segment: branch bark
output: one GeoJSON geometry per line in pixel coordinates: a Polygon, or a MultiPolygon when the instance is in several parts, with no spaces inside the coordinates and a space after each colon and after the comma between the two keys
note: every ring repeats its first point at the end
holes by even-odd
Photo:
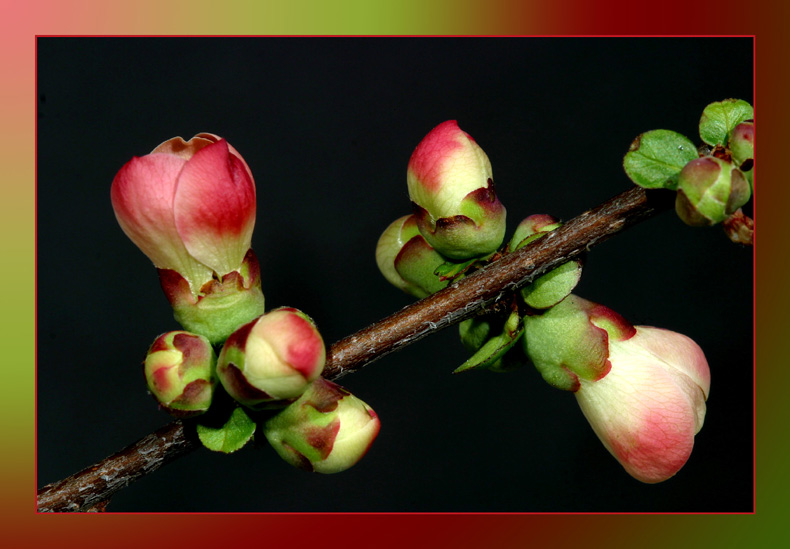
{"type": "MultiPolygon", "coordinates": [[[[328,350],[324,378],[337,380],[392,352],[411,344],[428,335],[472,317],[545,272],[576,257],[619,232],[672,206],[675,194],[664,191],[648,191],[635,187],[578,216],[551,233],[438,292],[333,344],[328,350]]],[[[97,464],[60,481],[45,486],[37,491],[37,508],[38,512],[82,512],[102,509],[115,493],[137,479],[156,470],[163,465],[199,447],[199,443],[182,421],[174,421],[97,464]]]]}

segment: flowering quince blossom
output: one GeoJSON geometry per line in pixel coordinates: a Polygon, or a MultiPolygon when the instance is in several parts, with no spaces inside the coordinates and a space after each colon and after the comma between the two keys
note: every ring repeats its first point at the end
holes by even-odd
{"type": "Polygon", "coordinates": [[[686,336],[663,329],[645,326],[634,326],[613,310],[572,294],[545,312],[526,317],[524,350],[548,383],[558,388],[574,392],[583,413],[606,448],[634,478],[647,483],[661,482],[676,474],[690,457],[695,435],[702,427],[710,385],[710,371],[703,352],[697,344],[686,336]]]}
{"type": "Polygon", "coordinates": [[[147,155],[133,158],[117,174],[112,184],[111,197],[117,220],[125,233],[152,261],[159,270],[162,286],[175,311],[177,320],[189,330],[205,335],[214,343],[221,341],[237,326],[263,313],[263,303],[258,262],[250,248],[256,209],[256,191],[251,171],[239,153],[224,140],[213,134],[201,133],[187,141],[177,137],[164,142],[147,155]]]}
{"type": "Polygon", "coordinates": [[[667,330],[646,326],[636,326],[632,336],[622,340],[609,339],[609,361],[612,367],[608,374],[598,381],[580,380],[580,387],[575,393],[580,408],[605,447],[634,478],[646,483],[657,483],[673,477],[687,461],[692,450],[695,435],[703,425],[710,385],[710,371],[703,352],[696,343],[684,335],[667,330]]]}
{"type": "Polygon", "coordinates": [[[420,143],[414,151],[408,164],[407,177],[408,190],[420,231],[430,246],[449,259],[467,259],[493,253],[504,239],[506,211],[494,191],[492,171],[490,161],[485,153],[470,135],[460,129],[456,121],[449,120],[434,128],[420,143]]]}

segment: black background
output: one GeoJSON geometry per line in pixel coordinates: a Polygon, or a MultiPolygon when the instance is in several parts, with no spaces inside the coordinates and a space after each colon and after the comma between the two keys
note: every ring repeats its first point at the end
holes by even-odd
{"type": "MultiPolygon", "coordinates": [[[[170,421],[146,393],[140,361],[157,334],[177,327],[149,260],[120,232],[108,196],[113,175],[134,155],[143,155],[169,137],[207,131],[226,137],[250,164],[258,189],[258,218],[252,244],[262,264],[267,308],[293,305],[313,316],[328,344],[394,312],[413,300],[387,284],[376,268],[374,250],[379,234],[394,219],[410,212],[404,174],[411,151],[436,124],[452,118],[478,141],[491,160],[498,193],[508,210],[509,233],[527,215],[545,212],[566,220],[630,187],[620,162],[634,136],[654,128],[674,129],[697,141],[696,125],[705,104],[732,96],[752,101],[753,47],[752,39],[450,38],[42,38],[38,40],[38,263],[37,450],[39,486],[63,478],[109,455],[170,421]]],[[[656,486],[634,481],[602,447],[570,395],[548,387],[531,366],[507,375],[484,372],[449,375],[466,357],[453,327],[374,363],[341,382],[380,413],[383,429],[369,454],[349,472],[321,477],[290,468],[265,444],[225,456],[201,449],[122,489],[107,509],[111,511],[751,511],[753,488],[752,250],[731,244],[719,229],[690,229],[669,212],[629,230],[592,250],[576,293],[615,309],[634,323],[659,326],[688,334],[704,348],[713,373],[707,418],[689,462],[676,477],[656,486]]]]}

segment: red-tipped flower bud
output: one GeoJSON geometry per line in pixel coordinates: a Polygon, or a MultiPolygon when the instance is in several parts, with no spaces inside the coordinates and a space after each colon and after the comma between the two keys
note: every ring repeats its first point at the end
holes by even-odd
{"type": "Polygon", "coordinates": [[[485,153],[473,139],[459,128],[455,120],[442,123],[431,131],[416,148],[409,162],[407,177],[409,193],[417,218],[420,231],[430,245],[444,256],[456,260],[470,259],[492,253],[499,247],[504,238],[506,213],[494,190],[491,165],[485,153]]]}
{"type": "Polygon", "coordinates": [[[271,419],[264,426],[264,434],[272,446],[285,461],[296,467],[324,474],[344,471],[357,463],[370,448],[380,429],[380,420],[374,411],[365,403],[340,386],[320,378],[313,382],[301,397],[271,419]]]}
{"type": "Polygon", "coordinates": [[[744,174],[753,190],[754,149],[754,124],[751,120],[737,125],[733,130],[729,140],[729,147],[733,160],[739,168],[744,174]]]}
{"type": "Polygon", "coordinates": [[[178,417],[185,417],[197,415],[207,411],[212,401],[213,394],[217,381],[215,370],[216,357],[209,341],[202,336],[182,331],[172,331],[159,336],[150,347],[144,363],[144,372],[149,390],[165,410],[178,417]]]}
{"type": "Polygon", "coordinates": [[[692,449],[695,435],[703,425],[706,401],[710,386],[710,373],[707,362],[699,346],[686,336],[658,328],[632,325],[611,309],[572,295],[542,315],[527,318],[525,350],[545,379],[554,386],[573,391],[585,416],[606,448],[634,478],[647,483],[660,482],[673,476],[686,462],[692,449]]]}
{"type": "Polygon", "coordinates": [[[737,125],[732,132],[729,141],[729,147],[733,159],[738,166],[742,167],[744,163],[754,158],[754,124],[751,120],[737,125]]]}
{"type": "Polygon", "coordinates": [[[300,396],[312,381],[319,377],[325,363],[325,345],[312,320],[302,312],[292,308],[278,308],[237,329],[227,340],[220,354],[217,365],[217,373],[226,391],[241,404],[256,409],[277,405],[300,396]]]}

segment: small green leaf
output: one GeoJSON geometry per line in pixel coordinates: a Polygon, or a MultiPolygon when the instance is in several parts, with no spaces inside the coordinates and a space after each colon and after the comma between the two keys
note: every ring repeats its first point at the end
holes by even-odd
{"type": "Polygon", "coordinates": [[[558,303],[571,293],[580,280],[582,272],[582,265],[580,261],[574,260],[563,264],[543,275],[521,290],[521,294],[526,304],[535,309],[546,309],[558,303]]]}
{"type": "Polygon", "coordinates": [[[644,188],[664,188],[676,191],[678,174],[686,164],[699,156],[695,145],[687,138],[679,133],[668,130],[653,130],[642,134],[635,139],[623,161],[623,165],[627,175],[636,184],[644,188]]]}
{"type": "Polygon", "coordinates": [[[748,102],[737,99],[726,99],[726,100],[709,104],[704,110],[699,123],[700,136],[704,142],[711,146],[720,145],[726,146],[731,132],[740,123],[754,118],[753,109],[748,102]]]}
{"type": "Polygon", "coordinates": [[[485,317],[475,317],[464,321],[459,324],[459,335],[462,343],[467,351],[474,353],[480,349],[489,337],[492,329],[491,322],[485,317]]]}
{"type": "Polygon", "coordinates": [[[250,441],[256,429],[256,424],[245,412],[242,407],[236,407],[231,414],[229,419],[223,426],[216,428],[200,424],[197,425],[197,433],[200,440],[207,449],[214,451],[228,453],[234,452],[242,448],[246,443],[250,441]]]}
{"type": "Polygon", "coordinates": [[[449,280],[451,281],[457,278],[463,274],[479,260],[479,258],[475,258],[461,263],[446,262],[436,268],[434,274],[439,277],[441,281],[449,280]]]}
{"type": "Polygon", "coordinates": [[[454,371],[453,373],[458,373],[474,369],[482,369],[490,367],[496,364],[515,344],[519,339],[523,333],[524,328],[520,318],[517,312],[513,312],[505,323],[502,333],[491,338],[481,346],[477,352],[454,371]]]}
{"type": "MultiPolygon", "coordinates": [[[[525,237],[518,242],[513,249],[513,251],[517,250],[538,239],[549,233],[547,232],[539,232],[525,237]]],[[[514,234],[514,241],[516,236],[519,236],[514,234]]]]}

